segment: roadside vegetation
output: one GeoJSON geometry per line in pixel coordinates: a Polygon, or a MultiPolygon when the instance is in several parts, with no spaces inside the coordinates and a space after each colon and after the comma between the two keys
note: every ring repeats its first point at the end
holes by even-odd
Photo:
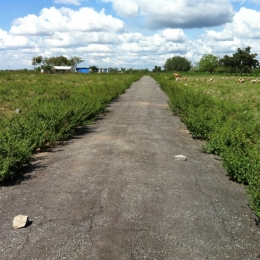
{"type": "Polygon", "coordinates": [[[33,72],[24,72],[0,72],[0,183],[15,177],[19,170],[24,164],[28,163],[33,153],[47,145],[51,145],[60,140],[64,140],[70,137],[73,133],[75,129],[91,123],[103,112],[108,103],[115,99],[127,89],[132,83],[140,78],[143,74],[117,74],[117,76],[110,74],[90,74],[86,75],[76,74],[37,74],[33,72]]]}
{"type": "Polygon", "coordinates": [[[224,165],[230,178],[240,183],[247,185],[248,194],[250,199],[250,204],[252,208],[260,218],[260,115],[260,77],[256,74],[250,76],[228,75],[218,75],[194,73],[189,72],[183,75],[178,82],[172,74],[160,73],[155,73],[152,75],[169,97],[169,106],[175,114],[180,116],[193,137],[206,140],[206,144],[203,148],[205,152],[215,154],[221,156],[224,165]]]}

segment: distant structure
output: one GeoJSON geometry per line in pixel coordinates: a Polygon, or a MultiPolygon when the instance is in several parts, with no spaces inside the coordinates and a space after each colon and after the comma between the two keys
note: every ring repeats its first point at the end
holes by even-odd
{"type": "Polygon", "coordinates": [[[109,71],[109,69],[105,68],[99,68],[95,70],[94,70],[90,68],[83,67],[81,68],[76,68],[76,72],[80,73],[84,73],[86,74],[91,72],[98,73],[108,73],[109,71]]]}
{"type": "Polygon", "coordinates": [[[106,68],[99,68],[98,71],[98,73],[108,73],[110,71],[106,68]]]}
{"type": "Polygon", "coordinates": [[[76,68],[76,72],[81,73],[86,73],[84,74],[89,73],[91,72],[91,69],[89,68],[84,68],[86,67],[82,68],[76,68]]]}
{"type": "Polygon", "coordinates": [[[72,70],[72,66],[53,66],[55,73],[59,73],[74,72],[72,70]]]}

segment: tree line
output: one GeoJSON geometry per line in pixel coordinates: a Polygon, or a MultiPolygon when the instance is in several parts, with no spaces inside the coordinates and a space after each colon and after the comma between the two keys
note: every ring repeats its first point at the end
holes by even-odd
{"type": "MultiPolygon", "coordinates": [[[[37,56],[32,58],[32,65],[35,66],[39,66],[34,69],[39,72],[39,71],[43,70],[47,72],[49,71],[51,72],[53,68],[53,66],[70,66],[75,67],[79,64],[85,61],[79,57],[73,56],[75,57],[68,58],[62,55],[61,56],[46,58],[41,57],[43,56],[37,56]]],[[[116,67],[109,67],[108,70],[112,73],[147,73],[150,71],[146,68],[147,69],[137,69],[129,68],[129,69],[121,67],[121,69],[120,69],[116,67]]],[[[94,65],[93,65],[89,67],[92,71],[93,73],[98,72],[98,67],[94,65]]]]}
{"type": "Polygon", "coordinates": [[[37,66],[36,70],[41,70],[41,69],[45,71],[51,71],[53,66],[69,66],[76,67],[76,66],[84,61],[82,58],[74,56],[75,57],[68,58],[62,55],[61,56],[46,58],[41,57],[43,56],[37,56],[32,58],[32,65],[37,66]]]}
{"type": "MultiPolygon", "coordinates": [[[[191,61],[184,57],[179,56],[175,56],[167,59],[163,67],[165,71],[174,71],[183,72],[188,71],[205,72],[212,73],[216,72],[233,73],[240,73],[238,74],[247,73],[251,73],[253,69],[260,69],[260,65],[258,60],[256,59],[257,53],[251,53],[251,47],[247,47],[242,49],[238,48],[236,52],[230,56],[226,55],[222,58],[216,55],[211,54],[207,54],[203,55],[199,62],[195,63],[192,67],[191,61]]],[[[152,72],[159,72],[163,69],[159,66],[155,66],[152,72]]]]}

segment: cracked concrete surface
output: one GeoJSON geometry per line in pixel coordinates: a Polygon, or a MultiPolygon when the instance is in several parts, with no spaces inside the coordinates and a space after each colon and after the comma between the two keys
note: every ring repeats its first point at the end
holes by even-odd
{"type": "Polygon", "coordinates": [[[37,155],[21,183],[0,188],[1,231],[0,236],[0,259],[37,259],[41,260],[70,259],[110,260],[139,259],[186,259],[228,259],[245,260],[259,259],[260,249],[260,231],[253,221],[253,214],[248,207],[244,187],[229,180],[219,160],[215,160],[213,156],[202,153],[200,141],[192,139],[178,117],[173,116],[167,106],[167,97],[152,78],[146,76],[134,84],[115,102],[108,107],[109,112],[88,128],[88,133],[76,136],[65,145],[37,155]],[[27,214],[32,222],[26,229],[12,230],[12,219],[19,214],[27,214]],[[182,153],[187,157],[188,161],[175,161],[174,156],[182,153]]]}

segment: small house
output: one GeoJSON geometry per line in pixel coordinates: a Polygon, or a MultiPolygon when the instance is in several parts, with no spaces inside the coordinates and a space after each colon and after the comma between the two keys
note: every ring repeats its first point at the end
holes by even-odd
{"type": "Polygon", "coordinates": [[[71,72],[72,70],[72,66],[53,66],[55,73],[62,73],[71,72]]]}
{"type": "Polygon", "coordinates": [[[106,68],[99,68],[98,71],[98,73],[108,73],[110,71],[106,68]]]}

